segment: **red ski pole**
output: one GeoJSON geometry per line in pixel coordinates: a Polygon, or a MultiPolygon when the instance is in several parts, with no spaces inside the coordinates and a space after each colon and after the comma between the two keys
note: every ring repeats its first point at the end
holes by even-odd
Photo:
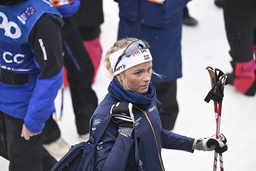
{"type": "MultiPolygon", "coordinates": [[[[222,103],[216,102],[214,102],[215,113],[216,125],[216,138],[219,139],[220,137],[220,131],[221,115],[221,111],[222,103]]],[[[219,153],[215,152],[214,157],[214,169],[212,170],[216,171],[217,170],[217,166],[218,154],[219,153]]],[[[219,154],[220,168],[221,171],[224,171],[223,161],[223,157],[222,154],[219,154]]]]}
{"type": "MultiPolygon", "coordinates": [[[[220,133],[221,115],[222,105],[224,86],[225,86],[227,77],[221,70],[217,69],[214,70],[212,67],[207,67],[206,69],[208,70],[211,80],[212,88],[205,99],[206,102],[208,102],[212,99],[214,102],[214,108],[216,123],[216,138],[219,139],[220,137],[220,133]]],[[[223,171],[224,171],[223,159],[223,155],[216,152],[214,154],[214,162],[213,171],[215,171],[217,170],[217,166],[218,158],[219,156],[220,166],[220,170],[223,171]]]]}

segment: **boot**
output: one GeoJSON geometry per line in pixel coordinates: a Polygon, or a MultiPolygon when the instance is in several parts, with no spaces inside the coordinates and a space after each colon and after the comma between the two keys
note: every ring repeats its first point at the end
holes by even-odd
{"type": "Polygon", "coordinates": [[[183,24],[189,26],[194,26],[198,24],[198,21],[194,18],[190,16],[188,7],[186,5],[183,9],[183,24]]]}
{"type": "Polygon", "coordinates": [[[231,64],[233,68],[233,72],[230,74],[228,74],[228,83],[232,85],[240,92],[248,96],[254,96],[256,91],[256,81],[255,77],[256,73],[256,64],[254,60],[253,59],[247,62],[236,62],[232,61],[231,64]]]}
{"type": "Polygon", "coordinates": [[[183,20],[183,24],[189,26],[196,26],[198,23],[198,21],[194,18],[190,16],[186,16],[188,17],[184,17],[183,20]]]}

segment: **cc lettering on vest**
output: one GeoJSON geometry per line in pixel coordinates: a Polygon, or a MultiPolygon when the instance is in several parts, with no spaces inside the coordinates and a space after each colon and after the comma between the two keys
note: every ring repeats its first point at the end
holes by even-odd
{"type": "Polygon", "coordinates": [[[13,39],[16,39],[20,37],[21,35],[21,31],[17,24],[11,21],[9,21],[7,17],[4,13],[0,12],[0,29],[3,29],[4,31],[4,35],[13,39]]]}
{"type": "Polygon", "coordinates": [[[10,52],[4,52],[3,54],[3,58],[6,63],[13,63],[20,64],[25,60],[23,60],[25,56],[24,54],[16,54],[14,55],[10,52]]]}

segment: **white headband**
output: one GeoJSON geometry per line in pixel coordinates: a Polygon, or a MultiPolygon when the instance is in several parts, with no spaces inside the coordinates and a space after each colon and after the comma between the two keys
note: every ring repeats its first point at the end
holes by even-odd
{"type": "Polygon", "coordinates": [[[111,64],[111,68],[114,70],[116,69],[116,71],[114,71],[114,76],[136,65],[150,61],[152,61],[152,56],[149,50],[150,49],[144,49],[137,51],[139,52],[134,53],[130,56],[129,57],[125,56],[123,56],[119,63],[116,65],[117,62],[119,57],[122,55],[125,49],[126,48],[122,49],[121,49],[111,54],[109,58],[111,64]],[[116,67],[115,69],[115,65],[116,67]]]}

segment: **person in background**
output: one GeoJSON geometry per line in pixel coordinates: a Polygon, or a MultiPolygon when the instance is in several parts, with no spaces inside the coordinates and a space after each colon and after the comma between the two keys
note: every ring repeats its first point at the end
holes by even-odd
{"type": "MultiPolygon", "coordinates": [[[[75,116],[75,122],[77,130],[78,136],[79,141],[87,141],[89,136],[89,120],[92,115],[98,104],[98,100],[97,96],[95,92],[92,88],[92,81],[94,74],[93,70],[94,70],[92,62],[84,46],[83,45],[83,41],[72,16],[75,14],[80,6],[80,0],[74,0],[69,3],[64,5],[58,4],[54,0],[52,3],[63,16],[64,26],[62,30],[63,44],[64,64],[67,71],[67,76],[70,89],[73,108],[75,116]]],[[[44,131],[44,147],[53,155],[57,158],[61,158],[69,149],[70,147],[64,140],[61,136],[61,131],[59,128],[57,123],[51,118],[47,123],[46,129],[44,131]]]]}
{"type": "Polygon", "coordinates": [[[191,16],[190,16],[188,7],[186,5],[183,9],[183,24],[189,26],[196,26],[198,23],[198,21],[194,18],[191,16]]]}
{"type": "Polygon", "coordinates": [[[162,128],[160,117],[161,113],[161,103],[157,100],[155,88],[151,82],[151,78],[152,74],[159,75],[153,71],[153,58],[150,52],[148,43],[141,39],[133,38],[125,38],[117,41],[106,53],[104,57],[105,65],[109,75],[112,79],[108,87],[108,92],[95,111],[91,119],[91,126],[90,128],[92,139],[98,139],[99,134],[95,134],[95,131],[101,127],[105,119],[111,117],[110,123],[108,124],[105,132],[97,145],[95,162],[96,166],[96,170],[127,171],[138,170],[155,171],[165,170],[161,155],[161,148],[187,151],[192,153],[196,150],[210,151],[214,150],[219,153],[223,153],[227,150],[226,139],[223,133],[219,139],[214,138],[215,136],[202,139],[196,139],[174,133],[162,128]]]}
{"type": "Polygon", "coordinates": [[[48,153],[43,147],[43,135],[41,134],[44,128],[46,120],[50,117],[54,110],[54,99],[56,98],[58,91],[62,85],[63,72],[62,41],[61,30],[63,22],[59,13],[48,1],[38,0],[2,0],[0,3],[0,16],[1,20],[0,35],[0,124],[0,154],[9,161],[9,170],[16,171],[48,171],[56,162],[55,158],[48,153]]]}
{"type": "Polygon", "coordinates": [[[153,75],[152,80],[157,92],[157,97],[163,106],[163,111],[161,117],[163,128],[169,130],[173,130],[175,125],[179,110],[179,107],[177,99],[177,79],[182,77],[181,36],[182,32],[183,14],[183,10],[189,1],[190,0],[179,1],[181,0],[171,0],[167,1],[161,0],[140,0],[138,4],[136,1],[130,0],[124,1],[116,0],[119,6],[119,18],[118,35],[117,39],[128,37],[133,37],[142,38],[150,43],[152,47],[151,52],[155,59],[153,62],[153,69],[159,74],[163,76],[160,78],[153,75]],[[161,12],[165,10],[165,13],[161,12]]]}
{"type": "Polygon", "coordinates": [[[98,68],[99,68],[102,56],[102,47],[100,41],[101,25],[104,21],[103,5],[102,0],[81,0],[81,4],[80,7],[77,12],[73,17],[78,27],[78,28],[83,40],[83,44],[85,48],[88,52],[93,64],[94,68],[93,84],[95,82],[95,78],[97,74],[98,68]]]}
{"type": "Polygon", "coordinates": [[[256,59],[255,61],[256,46],[256,1],[252,0],[246,0],[242,1],[238,0],[224,0],[224,7],[223,5],[225,26],[227,39],[230,47],[229,53],[232,59],[231,64],[233,70],[228,76],[228,83],[232,85],[241,93],[248,96],[254,96],[256,91],[256,59]]]}
{"type": "Polygon", "coordinates": [[[92,115],[98,104],[98,98],[95,92],[92,88],[92,83],[94,76],[94,69],[92,61],[89,54],[83,45],[83,40],[78,30],[75,22],[72,17],[64,17],[63,19],[65,23],[63,30],[64,48],[64,63],[67,70],[68,78],[71,94],[73,107],[75,115],[75,122],[78,134],[80,141],[84,141],[88,140],[89,126],[89,120],[92,115]]]}

